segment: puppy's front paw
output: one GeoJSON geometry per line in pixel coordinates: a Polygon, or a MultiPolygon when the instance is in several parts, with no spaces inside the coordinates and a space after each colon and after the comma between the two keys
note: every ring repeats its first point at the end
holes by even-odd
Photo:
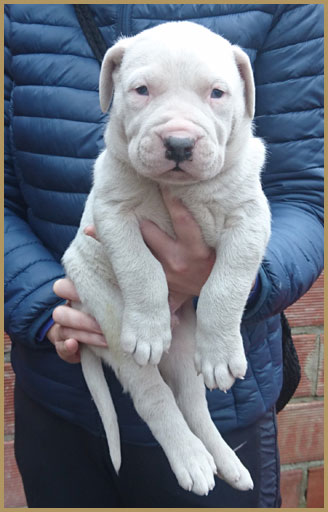
{"type": "Polygon", "coordinates": [[[137,311],[128,311],[124,313],[121,337],[121,343],[124,351],[133,355],[137,363],[142,366],[148,364],[152,364],[156,365],[160,362],[163,352],[169,349],[171,340],[170,317],[169,311],[165,314],[155,316],[150,314],[146,315],[137,311]]]}
{"type": "Polygon", "coordinates": [[[218,388],[226,392],[234,383],[236,378],[244,379],[247,368],[247,362],[244,351],[242,339],[239,332],[225,340],[220,338],[198,330],[196,337],[197,343],[197,347],[195,355],[195,365],[197,372],[203,374],[205,385],[210,389],[218,388]]]}

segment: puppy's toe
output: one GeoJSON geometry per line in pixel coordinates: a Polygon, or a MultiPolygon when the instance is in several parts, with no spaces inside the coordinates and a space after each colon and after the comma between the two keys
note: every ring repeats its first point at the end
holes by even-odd
{"type": "Polygon", "coordinates": [[[128,330],[122,330],[121,339],[121,343],[122,349],[126,352],[131,354],[135,352],[136,348],[137,341],[136,337],[134,333],[128,330]]]}
{"type": "Polygon", "coordinates": [[[186,468],[180,468],[180,470],[175,472],[176,476],[177,479],[180,486],[187,491],[191,491],[193,486],[193,481],[190,474],[186,468]]]}
{"type": "Polygon", "coordinates": [[[242,491],[246,491],[254,489],[254,485],[251,477],[249,473],[246,469],[245,467],[241,472],[239,480],[236,483],[235,487],[240,490],[242,491]]]}
{"type": "Polygon", "coordinates": [[[149,362],[149,363],[154,365],[158,365],[161,359],[163,352],[163,347],[161,343],[154,343],[151,347],[149,362]]]}
{"type": "Polygon", "coordinates": [[[251,476],[249,472],[246,468],[241,462],[237,456],[236,457],[236,462],[238,470],[240,476],[236,482],[235,483],[234,487],[240,490],[245,491],[251,490],[255,487],[254,486],[251,476]]]}
{"type": "Polygon", "coordinates": [[[134,353],[134,357],[136,361],[139,365],[144,366],[148,364],[150,359],[151,353],[151,346],[146,342],[138,342],[134,353]]]}
{"type": "Polygon", "coordinates": [[[194,363],[197,374],[199,374],[201,373],[202,365],[202,361],[201,356],[197,351],[194,356],[194,363]]]}
{"type": "Polygon", "coordinates": [[[195,476],[194,474],[192,490],[195,494],[202,496],[205,495],[208,495],[209,491],[213,489],[215,485],[214,477],[212,473],[209,478],[204,472],[199,470],[200,471],[195,471],[195,476]]]}
{"type": "Polygon", "coordinates": [[[232,375],[236,378],[243,379],[246,373],[247,367],[247,361],[244,353],[242,350],[242,352],[232,356],[229,361],[229,369],[232,375]]]}
{"type": "Polygon", "coordinates": [[[212,365],[212,364],[205,362],[202,366],[202,373],[204,378],[204,382],[207,388],[211,390],[216,388],[217,386],[215,379],[214,373],[214,369],[212,365]]]}
{"type": "Polygon", "coordinates": [[[215,379],[216,383],[216,387],[225,392],[234,384],[235,379],[231,374],[226,364],[217,364],[214,370],[215,379]]]}
{"type": "Polygon", "coordinates": [[[172,334],[170,329],[163,337],[162,343],[162,347],[163,351],[168,351],[170,347],[172,338],[172,334]]]}

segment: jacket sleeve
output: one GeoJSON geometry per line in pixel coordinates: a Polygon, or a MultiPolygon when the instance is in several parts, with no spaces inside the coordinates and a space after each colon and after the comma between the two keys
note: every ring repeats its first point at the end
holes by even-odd
{"type": "Polygon", "coordinates": [[[262,178],[263,188],[270,202],[272,217],[272,234],[260,272],[261,290],[256,302],[245,312],[245,319],[255,321],[266,318],[287,308],[309,289],[323,268],[323,26],[324,14],[322,5],[283,5],[279,4],[271,28],[255,61],[255,76],[257,95],[257,109],[255,121],[258,135],[264,139],[267,145],[267,163],[262,178]]]}
{"type": "Polygon", "coordinates": [[[5,329],[13,341],[26,344],[34,348],[42,348],[47,347],[51,344],[46,340],[41,343],[36,341],[36,336],[40,328],[50,317],[55,306],[63,302],[52,291],[53,282],[64,275],[63,267],[58,263],[35,235],[28,224],[28,212],[20,191],[19,182],[14,170],[13,155],[11,149],[10,124],[11,112],[11,96],[13,92],[13,82],[11,74],[10,27],[10,7],[8,4],[5,8],[5,77],[4,81],[5,103],[5,126],[4,130],[5,148],[4,162],[5,172],[4,230],[5,236],[5,263],[4,288],[5,316],[5,329]]]}

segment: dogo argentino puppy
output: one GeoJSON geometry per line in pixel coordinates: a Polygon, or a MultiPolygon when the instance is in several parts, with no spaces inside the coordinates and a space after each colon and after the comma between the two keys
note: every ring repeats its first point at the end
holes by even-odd
{"type": "Polygon", "coordinates": [[[75,284],[84,310],[96,318],[108,342],[108,349],[81,345],[81,359],[84,376],[103,422],[114,467],[118,472],[121,461],[119,433],[116,414],[104,376],[101,361],[111,366],[125,390],[130,393],[136,409],[162,447],[181,487],[201,495],[206,494],[214,487],[214,473],[239,490],[250,490],[253,485],[250,475],[216,429],[209,415],[204,387],[228,390],[237,378],[244,378],[247,366],[240,330],[240,323],[249,292],[263,256],[270,232],[270,212],[260,184],[260,174],[265,158],[264,144],[252,134],[255,95],[251,66],[247,55],[238,47],[200,25],[188,22],[164,23],[132,37],[120,39],[105,55],[100,74],[100,102],[103,112],[107,112],[114,92],[110,118],[105,134],[106,148],[95,161],[94,185],[88,198],[77,235],[63,257],[66,272],[75,284]],[[216,263],[200,294],[196,315],[191,303],[184,306],[179,313],[179,324],[171,333],[167,283],[163,269],[144,242],[138,225],[142,219],[149,219],[174,238],[174,232],[161,192],[163,185],[188,208],[201,228],[206,243],[216,250],[216,263]],[[83,234],[84,227],[94,224],[99,242],[83,234]]]}

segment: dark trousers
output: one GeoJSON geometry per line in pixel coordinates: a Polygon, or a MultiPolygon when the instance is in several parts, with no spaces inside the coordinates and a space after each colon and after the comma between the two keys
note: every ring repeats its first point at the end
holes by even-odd
{"type": "Polygon", "coordinates": [[[21,473],[29,507],[44,508],[71,508],[152,507],[183,508],[187,507],[248,508],[261,507],[266,508],[281,507],[279,487],[279,456],[277,446],[275,412],[271,411],[267,412],[262,419],[250,427],[232,432],[223,437],[236,452],[250,472],[255,485],[252,491],[243,492],[234,489],[216,477],[216,486],[207,497],[200,497],[180,488],[163,452],[160,447],[146,447],[132,444],[122,443],[122,464],[118,477],[114,470],[109,457],[106,439],[94,436],[79,426],[74,425],[51,413],[28,397],[16,383],[15,392],[15,453],[18,466],[21,473]]]}

